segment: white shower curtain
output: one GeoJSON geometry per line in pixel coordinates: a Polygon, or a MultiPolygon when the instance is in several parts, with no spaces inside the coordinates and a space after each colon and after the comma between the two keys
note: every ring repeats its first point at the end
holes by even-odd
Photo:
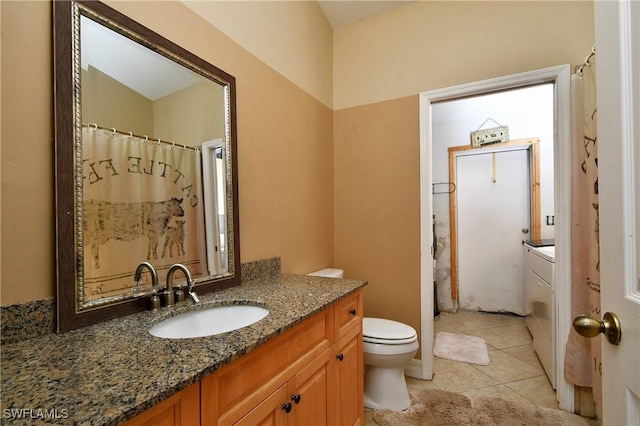
{"type": "MultiPolygon", "coordinates": [[[[572,318],[582,314],[587,314],[601,321],[600,296],[599,244],[598,158],[596,116],[595,56],[590,61],[590,66],[583,66],[582,76],[574,73],[571,80],[572,104],[572,159],[571,248],[572,252],[571,267],[572,274],[571,309],[572,318]]],[[[568,381],[580,386],[593,388],[594,401],[600,405],[602,398],[601,386],[602,380],[600,343],[601,336],[589,339],[581,336],[571,329],[568,341],[565,362],[565,376],[568,381]]]]}
{"type": "MultiPolygon", "coordinates": [[[[161,282],[165,281],[165,272],[173,263],[184,263],[195,277],[206,273],[206,257],[204,232],[198,232],[198,224],[203,224],[203,212],[200,152],[195,150],[89,126],[83,128],[83,213],[84,281],[86,301],[119,293],[134,286],[133,275],[138,263],[149,260],[156,267],[161,282]]],[[[143,282],[147,289],[150,282],[143,282]]]]}

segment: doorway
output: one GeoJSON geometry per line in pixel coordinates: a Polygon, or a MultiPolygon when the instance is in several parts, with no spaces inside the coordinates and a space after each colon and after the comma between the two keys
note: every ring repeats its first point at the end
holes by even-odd
{"type": "MultiPolygon", "coordinates": [[[[432,141],[433,157],[432,180],[439,191],[434,191],[432,203],[436,220],[437,245],[435,269],[437,290],[440,309],[447,312],[456,312],[458,308],[469,309],[474,307],[459,306],[459,272],[468,265],[464,262],[458,262],[456,246],[465,244],[473,236],[466,232],[458,233],[455,224],[457,217],[468,213],[454,205],[459,198],[459,190],[453,185],[442,185],[447,181],[453,182],[455,178],[452,172],[456,164],[452,155],[476,154],[484,150],[505,149],[518,141],[521,145],[537,139],[538,170],[534,190],[541,194],[540,199],[532,203],[540,213],[536,215],[531,214],[531,221],[534,226],[529,235],[518,236],[509,247],[484,247],[484,250],[506,251],[516,270],[522,270],[522,249],[521,240],[554,239],[555,227],[544,222],[540,225],[540,216],[549,217],[551,225],[554,214],[554,84],[543,84],[445,101],[435,102],[432,108],[432,141]],[[501,123],[508,128],[509,142],[495,143],[472,149],[469,135],[488,119],[501,123]],[[449,196],[441,195],[442,188],[448,188],[449,196]]],[[[483,227],[497,235],[506,232],[499,217],[509,217],[505,209],[492,218],[486,218],[483,227]]],[[[496,173],[503,174],[509,162],[492,160],[489,167],[490,179],[496,173]]],[[[489,200],[479,198],[477,208],[490,209],[489,200]]],[[[502,178],[494,182],[488,182],[489,186],[498,188],[506,183],[502,178]]],[[[492,268],[497,273],[500,268],[500,259],[494,259],[492,268]]],[[[531,226],[521,226],[510,231],[519,232],[531,226]]],[[[497,305],[497,311],[509,310],[497,305]]],[[[523,183],[521,192],[526,192],[527,188],[523,183]]]]}
{"type": "MultiPolygon", "coordinates": [[[[570,181],[569,170],[570,134],[569,89],[570,69],[569,64],[530,72],[421,93],[420,98],[420,119],[421,141],[420,145],[421,231],[421,299],[422,310],[421,327],[421,343],[424,354],[431,354],[433,349],[433,309],[434,303],[433,290],[434,267],[432,258],[433,236],[432,232],[434,208],[432,196],[434,184],[432,173],[436,164],[434,160],[433,129],[433,103],[458,99],[547,83],[553,84],[554,105],[554,142],[553,151],[555,160],[553,168],[554,184],[554,212],[557,268],[556,273],[557,298],[559,307],[557,326],[557,336],[567,336],[571,323],[570,313],[568,309],[570,298],[570,248],[569,219],[570,181]]],[[[558,368],[558,397],[561,408],[569,411],[573,410],[573,386],[564,380],[564,368],[558,368]]],[[[433,356],[423,356],[421,362],[421,379],[431,379],[433,372],[433,356]]],[[[565,342],[558,343],[558,359],[564,359],[565,342]]]]}

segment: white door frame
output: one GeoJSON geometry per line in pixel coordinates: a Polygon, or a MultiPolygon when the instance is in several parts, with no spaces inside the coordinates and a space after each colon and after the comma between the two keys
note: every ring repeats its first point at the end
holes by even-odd
{"type": "Polygon", "coordinates": [[[562,65],[543,69],[446,88],[421,93],[419,97],[420,125],[420,199],[421,217],[420,221],[421,235],[421,336],[422,358],[420,362],[420,378],[431,380],[433,373],[433,278],[434,274],[432,252],[433,247],[432,220],[433,209],[432,194],[432,104],[436,102],[518,88],[545,83],[554,83],[554,105],[555,109],[554,126],[554,208],[555,212],[556,270],[555,274],[556,298],[558,307],[556,329],[558,341],[556,347],[557,367],[557,395],[561,409],[574,412],[574,386],[564,379],[564,363],[566,348],[566,341],[572,322],[570,308],[571,304],[570,231],[571,170],[570,93],[570,65],[562,65]]]}

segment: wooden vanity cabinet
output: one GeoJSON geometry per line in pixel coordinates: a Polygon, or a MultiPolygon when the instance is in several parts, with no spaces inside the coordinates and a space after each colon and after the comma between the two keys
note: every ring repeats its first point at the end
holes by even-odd
{"type": "MultiPolygon", "coordinates": [[[[295,327],[202,380],[201,398],[202,404],[202,425],[231,425],[236,423],[251,410],[270,398],[272,394],[292,379],[302,370],[331,346],[333,339],[333,309],[330,307],[299,324],[295,327]]],[[[279,406],[287,403],[289,398],[280,402],[279,406]]]]}
{"type": "Polygon", "coordinates": [[[360,425],[364,423],[363,410],[362,306],[362,295],[360,290],[338,302],[238,360],[202,380],[201,396],[202,424],[212,426],[269,424],[290,426],[299,425],[360,425]]]}
{"type": "Polygon", "coordinates": [[[156,405],[152,408],[142,413],[122,425],[124,426],[191,426],[200,424],[200,383],[197,382],[156,405]]]}
{"type": "Polygon", "coordinates": [[[362,302],[362,293],[358,291],[315,315],[181,392],[131,420],[126,426],[169,425],[200,425],[213,426],[240,425],[266,425],[307,426],[364,425],[363,408],[362,302]],[[180,416],[195,413],[200,417],[185,418],[180,416]],[[189,397],[188,404],[183,398],[189,397]]]}

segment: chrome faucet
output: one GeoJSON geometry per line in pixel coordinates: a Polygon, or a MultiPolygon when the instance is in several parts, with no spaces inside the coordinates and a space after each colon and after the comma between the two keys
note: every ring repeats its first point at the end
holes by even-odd
{"type": "Polygon", "coordinates": [[[138,265],[134,275],[134,279],[136,286],[138,292],[142,273],[145,268],[149,270],[151,276],[152,284],[152,295],[150,299],[150,310],[157,310],[160,306],[160,300],[158,294],[158,278],[157,273],[154,267],[151,263],[147,262],[143,262],[138,265]]]}
{"type": "MultiPolygon", "coordinates": [[[[167,301],[166,306],[171,306],[173,303],[173,277],[175,272],[179,270],[182,271],[187,281],[187,293],[194,304],[200,302],[193,288],[194,286],[194,282],[188,268],[182,264],[174,264],[169,268],[166,281],[167,283],[167,288],[165,292],[167,301]]],[[[184,293],[181,287],[178,285],[175,291],[176,302],[180,302],[184,300],[184,293]]]]}

